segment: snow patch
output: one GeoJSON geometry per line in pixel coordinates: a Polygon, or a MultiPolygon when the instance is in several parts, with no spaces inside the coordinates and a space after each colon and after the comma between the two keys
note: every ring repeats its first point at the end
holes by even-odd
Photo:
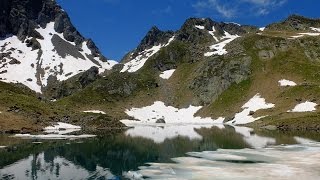
{"type": "Polygon", "coordinates": [[[294,107],[294,109],[287,111],[290,112],[309,112],[316,111],[316,108],[314,108],[318,105],[316,103],[308,101],[307,101],[303,103],[301,103],[299,104],[294,107]]]}
{"type": "Polygon", "coordinates": [[[138,71],[139,69],[143,67],[143,66],[149,58],[157,53],[162,48],[167,46],[173,41],[175,37],[174,36],[170,38],[166,44],[162,45],[162,44],[155,46],[152,47],[152,48],[144,50],[145,51],[140,52],[138,56],[133,59],[132,58],[129,62],[125,63],[123,69],[119,72],[130,72],[130,73],[138,71]]]}
{"type": "Polygon", "coordinates": [[[226,123],[229,124],[235,124],[233,125],[245,124],[253,122],[259,119],[264,118],[262,117],[255,118],[251,115],[250,114],[251,112],[255,112],[262,109],[269,109],[274,107],[275,105],[271,103],[266,103],[264,98],[262,98],[260,94],[257,94],[246,103],[242,106],[243,111],[239,113],[236,114],[234,119],[226,123]]]}
{"type": "Polygon", "coordinates": [[[6,148],[6,146],[0,146],[0,149],[6,148]]]}
{"type": "Polygon", "coordinates": [[[170,69],[172,70],[167,70],[163,72],[161,72],[160,76],[159,74],[160,78],[164,79],[168,79],[172,76],[175,71],[175,69],[170,69]]]}
{"type": "Polygon", "coordinates": [[[298,33],[298,35],[292,36],[288,39],[294,39],[306,36],[319,36],[320,34],[320,33],[298,33]]]}
{"type": "Polygon", "coordinates": [[[124,120],[120,121],[127,125],[128,124],[153,124],[157,122],[159,120],[164,120],[166,125],[167,124],[183,124],[187,123],[192,124],[214,124],[214,121],[210,118],[206,118],[196,117],[194,116],[196,112],[202,108],[202,106],[194,106],[190,105],[188,108],[184,108],[180,109],[170,106],[166,106],[163,102],[159,101],[155,101],[153,105],[140,108],[134,108],[125,111],[127,115],[128,115],[140,121],[128,120],[124,120]]]}
{"type": "Polygon", "coordinates": [[[210,47],[211,51],[212,50],[214,51],[207,52],[203,55],[208,57],[210,57],[208,56],[217,55],[223,55],[228,53],[226,49],[224,48],[227,44],[231,42],[237,38],[241,36],[236,35],[232,35],[225,31],[224,34],[226,35],[221,38],[222,41],[211,46],[210,47]]]}
{"type": "Polygon", "coordinates": [[[201,30],[204,30],[206,28],[204,26],[200,25],[195,25],[195,27],[201,30]]]}
{"type": "Polygon", "coordinates": [[[320,32],[320,28],[311,27],[309,28],[313,31],[320,32]]]}
{"type": "Polygon", "coordinates": [[[82,111],[85,113],[90,113],[103,114],[107,114],[103,111],[97,110],[90,110],[86,111],[82,111]]]}
{"type": "Polygon", "coordinates": [[[264,31],[265,29],[265,27],[263,27],[259,28],[260,31],[264,31]]]}
{"type": "Polygon", "coordinates": [[[280,86],[295,86],[298,85],[294,82],[289,80],[283,79],[278,81],[280,86]]]}

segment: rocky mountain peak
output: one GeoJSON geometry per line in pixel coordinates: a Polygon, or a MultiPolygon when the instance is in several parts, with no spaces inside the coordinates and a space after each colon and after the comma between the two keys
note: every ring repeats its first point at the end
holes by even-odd
{"type": "Polygon", "coordinates": [[[294,14],[289,16],[286,19],[280,22],[271,24],[266,27],[266,29],[278,31],[286,30],[291,31],[303,31],[310,30],[310,27],[320,27],[320,19],[315,19],[309,18],[299,15],[294,14]]]}
{"type": "Polygon", "coordinates": [[[2,0],[0,3],[0,51],[0,80],[6,82],[21,83],[33,90],[37,92],[42,92],[42,89],[51,83],[56,83],[51,80],[60,81],[64,81],[75,75],[85,71],[94,66],[98,68],[100,72],[111,69],[115,62],[110,63],[100,52],[96,45],[91,39],[85,39],[73,25],[67,13],[53,0],[2,0]],[[14,66],[10,61],[14,62],[14,66]]]}
{"type": "Polygon", "coordinates": [[[174,32],[172,31],[161,31],[158,27],[154,26],[147,32],[147,33],[145,37],[142,40],[137,48],[137,52],[140,52],[146,49],[148,49],[154,46],[165,43],[173,36],[174,32]]]}

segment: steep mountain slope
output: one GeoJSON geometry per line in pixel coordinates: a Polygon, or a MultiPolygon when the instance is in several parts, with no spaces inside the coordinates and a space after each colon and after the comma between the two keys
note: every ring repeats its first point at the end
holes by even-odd
{"type": "Polygon", "coordinates": [[[0,76],[1,80],[5,82],[21,83],[38,93],[42,92],[43,88],[57,81],[63,81],[94,66],[99,68],[99,72],[103,72],[111,69],[115,62],[106,60],[92,41],[81,36],[81,35],[71,23],[67,14],[54,1],[48,0],[24,0],[20,1],[12,0],[1,1],[0,12],[0,20],[1,24],[0,29],[0,59],[1,57],[0,76]]]}
{"type": "Polygon", "coordinates": [[[259,29],[255,27],[238,25],[233,23],[218,23],[208,19],[202,19],[192,18],[187,20],[177,32],[163,32],[154,27],[150,30],[135,50],[124,57],[123,65],[119,65],[106,77],[96,81],[80,92],[58,101],[62,105],[73,106],[77,109],[87,108],[86,106],[99,108],[118,119],[127,118],[126,110],[143,107],[150,106],[157,101],[161,101],[168,105],[178,108],[184,108],[190,105],[202,106],[197,115],[214,118],[223,117],[226,123],[234,124],[254,121],[258,119],[263,120],[254,122],[260,126],[270,124],[275,125],[279,128],[307,129],[319,129],[319,110],[316,105],[320,103],[318,98],[320,81],[318,74],[319,65],[319,20],[304,18],[297,16],[291,16],[286,20],[259,29]],[[304,106],[308,103],[314,107],[303,112],[295,112],[295,105],[304,106]],[[296,30],[296,26],[305,28],[296,30]]]}
{"type": "Polygon", "coordinates": [[[92,40],[84,38],[76,29],[72,24],[67,14],[55,1],[49,0],[2,0],[0,3],[0,82],[0,124],[0,132],[27,132],[40,130],[44,126],[52,122],[60,121],[96,128],[124,127],[119,121],[115,121],[107,115],[85,113],[57,105],[49,100],[53,101],[57,98],[69,95],[74,92],[79,91],[95,80],[99,78],[101,73],[111,69],[116,62],[108,60],[103,56],[95,45],[92,40]]]}

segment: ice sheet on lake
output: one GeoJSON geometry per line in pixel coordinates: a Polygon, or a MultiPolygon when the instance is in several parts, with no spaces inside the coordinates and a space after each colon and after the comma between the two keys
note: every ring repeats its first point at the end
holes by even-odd
{"type": "Polygon", "coordinates": [[[319,161],[320,157],[320,143],[308,143],[310,144],[296,145],[290,145],[276,146],[260,149],[250,149],[230,150],[220,149],[216,151],[194,152],[187,153],[188,157],[179,157],[171,159],[176,163],[148,163],[147,166],[141,166],[138,171],[134,171],[129,173],[124,173],[128,178],[133,179],[130,175],[135,174],[135,179],[139,179],[139,177],[147,177],[153,179],[226,179],[319,179],[320,175],[320,165],[319,161]]]}

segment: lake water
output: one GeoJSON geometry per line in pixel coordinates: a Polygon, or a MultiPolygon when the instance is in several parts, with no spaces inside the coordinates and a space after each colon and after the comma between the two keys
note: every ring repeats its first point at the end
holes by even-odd
{"type": "Polygon", "coordinates": [[[33,140],[14,138],[7,135],[0,135],[0,179],[113,179],[141,179],[145,178],[158,179],[242,179],[275,179],[299,179],[303,177],[309,179],[320,179],[320,146],[318,142],[320,138],[320,132],[284,132],[263,130],[255,131],[249,128],[241,127],[202,125],[167,125],[165,126],[138,126],[122,132],[99,132],[95,138],[68,140],[33,140]]]}

